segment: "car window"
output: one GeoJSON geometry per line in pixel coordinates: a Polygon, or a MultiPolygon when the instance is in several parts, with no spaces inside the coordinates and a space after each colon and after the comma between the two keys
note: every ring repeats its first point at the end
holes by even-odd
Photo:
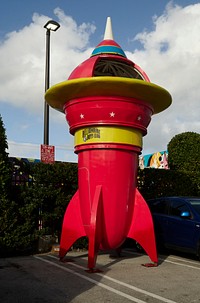
{"type": "Polygon", "coordinates": [[[164,200],[160,199],[162,200],[158,200],[152,201],[149,203],[150,210],[153,212],[151,213],[167,214],[168,208],[168,201],[164,200]]]}
{"type": "Polygon", "coordinates": [[[200,199],[193,199],[189,201],[192,206],[198,213],[200,216],[200,199]]]}
{"type": "Polygon", "coordinates": [[[187,205],[186,205],[184,201],[171,201],[169,211],[169,215],[174,216],[180,216],[182,212],[190,212],[190,210],[187,205]]]}

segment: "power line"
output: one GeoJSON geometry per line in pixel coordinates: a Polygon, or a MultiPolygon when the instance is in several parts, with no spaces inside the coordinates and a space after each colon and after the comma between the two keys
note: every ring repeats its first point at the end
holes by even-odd
{"type": "MultiPolygon", "coordinates": [[[[25,147],[33,149],[37,149],[40,148],[40,144],[27,143],[23,143],[17,142],[8,141],[8,146],[14,146],[25,147]]],[[[72,150],[73,152],[74,148],[72,145],[55,145],[55,148],[61,150],[72,150]]]]}

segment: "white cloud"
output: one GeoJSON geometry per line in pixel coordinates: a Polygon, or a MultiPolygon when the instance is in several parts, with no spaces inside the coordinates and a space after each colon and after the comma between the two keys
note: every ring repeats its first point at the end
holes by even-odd
{"type": "Polygon", "coordinates": [[[142,67],[150,78],[152,82],[162,86],[168,90],[171,94],[173,99],[172,105],[164,112],[154,116],[148,130],[148,134],[144,139],[144,149],[153,152],[153,151],[166,149],[168,143],[175,134],[187,131],[191,131],[200,132],[199,114],[200,112],[200,87],[199,83],[200,49],[200,40],[199,36],[200,28],[200,4],[191,5],[183,8],[169,3],[163,15],[154,18],[154,29],[150,32],[146,31],[138,34],[135,38],[141,42],[143,46],[143,50],[137,50],[132,53],[128,52],[128,57],[142,67]]]}
{"type": "MultiPolygon", "coordinates": [[[[18,107],[23,107],[29,111],[38,112],[42,111],[43,107],[45,58],[45,32],[44,25],[50,18],[34,14],[32,19],[32,23],[26,26],[19,31],[15,31],[7,34],[5,41],[0,44],[0,64],[1,68],[0,79],[0,102],[5,102],[18,107]]],[[[95,29],[94,25],[84,23],[78,26],[73,18],[65,15],[61,9],[57,8],[54,12],[58,19],[58,21],[61,25],[60,29],[55,33],[51,32],[51,46],[53,45],[51,53],[51,63],[50,67],[51,79],[51,84],[63,81],[67,78],[76,65],[87,58],[92,50],[88,49],[89,38],[95,29]]]]}

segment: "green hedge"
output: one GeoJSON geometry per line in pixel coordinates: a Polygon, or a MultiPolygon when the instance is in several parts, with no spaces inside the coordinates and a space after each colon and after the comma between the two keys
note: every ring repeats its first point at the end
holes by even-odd
{"type": "Polygon", "coordinates": [[[148,168],[138,171],[138,188],[145,199],[148,199],[163,196],[200,196],[200,173],[194,172],[189,172],[168,170],[148,168]]]}
{"type": "Polygon", "coordinates": [[[11,201],[6,200],[1,202],[0,207],[0,224],[1,228],[0,237],[0,256],[15,254],[33,253],[38,251],[37,242],[44,235],[49,235],[53,238],[58,238],[59,240],[62,225],[63,217],[67,206],[73,195],[77,189],[77,164],[69,163],[56,163],[52,165],[40,163],[38,164],[30,165],[28,172],[32,177],[31,182],[19,185],[12,186],[12,190],[11,201]]]}
{"type": "MultiPolygon", "coordinates": [[[[52,240],[57,238],[59,242],[64,213],[69,202],[77,189],[77,164],[71,163],[61,163],[49,164],[38,163],[30,166],[29,174],[32,176],[32,182],[26,183],[22,186],[13,186],[10,201],[7,199],[1,200],[0,209],[0,222],[1,226],[0,237],[0,256],[11,254],[30,253],[38,252],[38,242],[45,235],[50,235],[52,240]],[[42,224],[39,229],[39,224],[42,220],[42,224]]],[[[138,171],[137,185],[141,193],[146,200],[154,197],[180,195],[200,196],[200,173],[196,172],[193,173],[159,169],[146,169],[138,171]]],[[[82,248],[87,246],[87,239],[82,238],[73,246],[82,248]]]]}

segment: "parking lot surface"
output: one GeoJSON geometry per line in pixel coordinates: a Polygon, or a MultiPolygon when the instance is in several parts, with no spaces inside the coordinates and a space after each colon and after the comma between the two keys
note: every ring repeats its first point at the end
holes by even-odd
{"type": "Polygon", "coordinates": [[[89,273],[85,271],[87,264],[87,252],[81,252],[73,251],[69,252],[64,263],[60,262],[56,254],[46,254],[23,257],[5,258],[0,259],[0,303],[30,303],[34,302],[41,303],[67,303],[71,302],[76,303],[102,302],[119,303],[133,302],[140,303],[158,303],[162,302],[169,303],[187,303],[200,302],[200,262],[187,256],[186,257],[175,255],[159,255],[159,267],[145,267],[140,265],[149,262],[148,256],[129,250],[124,250],[120,258],[114,258],[108,253],[102,253],[98,255],[97,262],[97,268],[102,271],[98,273],[89,273]]]}

